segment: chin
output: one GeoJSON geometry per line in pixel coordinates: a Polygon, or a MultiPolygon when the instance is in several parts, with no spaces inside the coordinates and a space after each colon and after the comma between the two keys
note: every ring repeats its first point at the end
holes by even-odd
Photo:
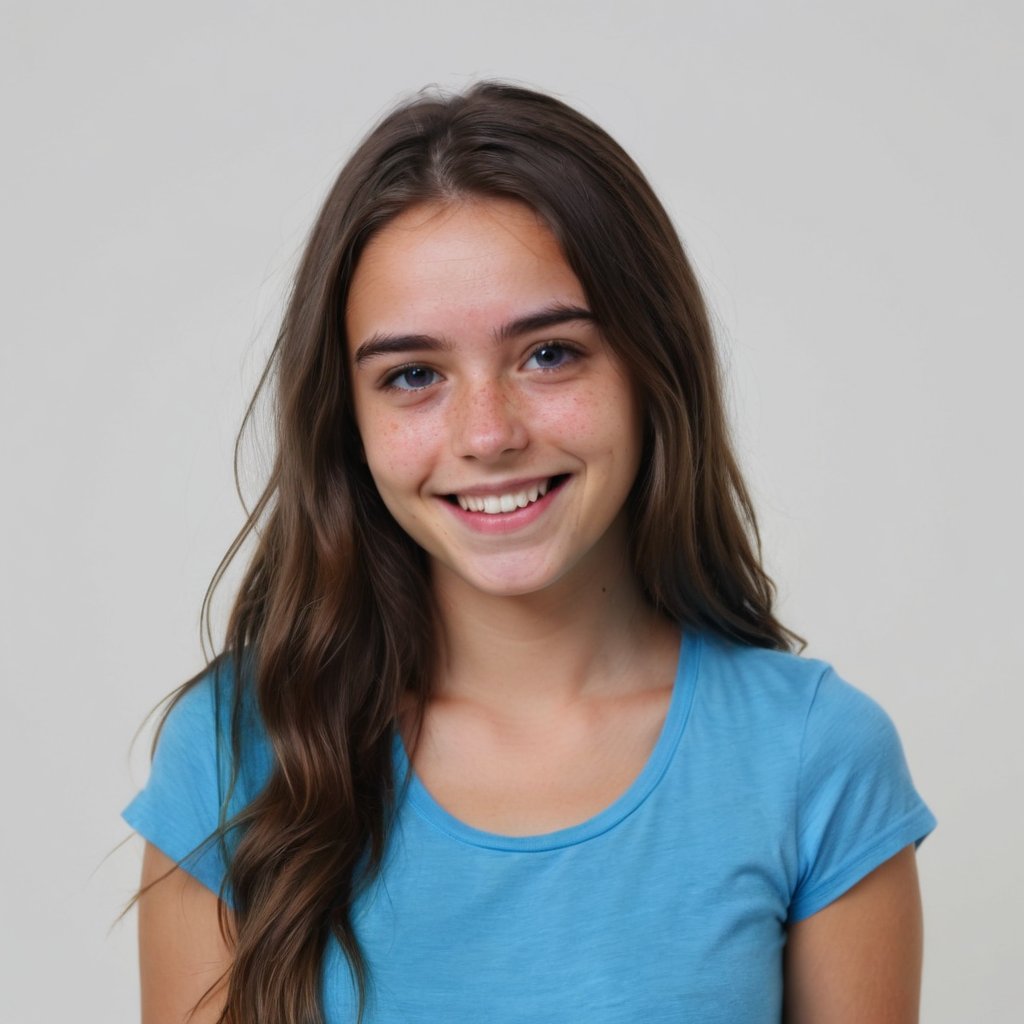
{"type": "Polygon", "coordinates": [[[519,598],[543,592],[558,582],[564,574],[549,566],[527,568],[523,566],[495,567],[477,567],[445,565],[440,574],[461,591],[467,589],[491,597],[519,598]]]}

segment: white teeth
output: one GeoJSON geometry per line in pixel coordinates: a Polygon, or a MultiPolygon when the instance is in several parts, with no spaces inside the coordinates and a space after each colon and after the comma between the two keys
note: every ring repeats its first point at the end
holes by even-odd
{"type": "Polygon", "coordinates": [[[546,494],[548,489],[548,481],[546,480],[523,491],[505,494],[482,496],[456,495],[457,502],[464,511],[482,512],[491,515],[512,512],[518,508],[522,508],[538,500],[546,494]]]}

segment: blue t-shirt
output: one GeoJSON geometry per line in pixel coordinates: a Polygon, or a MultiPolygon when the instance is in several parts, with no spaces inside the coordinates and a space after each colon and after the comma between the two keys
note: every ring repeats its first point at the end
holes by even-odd
{"type": "MultiPolygon", "coordinates": [[[[367,1024],[504,1024],[585,1020],[590,1024],[697,1022],[708,1024],[779,1024],[782,1002],[782,956],[787,924],[815,914],[908,844],[921,842],[936,822],[913,787],[896,731],[884,710],[820,661],[730,643],[709,634],[686,633],[667,718],[645,767],[627,791],[608,808],[582,824],[539,836],[508,837],[474,829],[444,811],[414,775],[398,812],[381,875],[354,905],[353,920],[372,975],[367,1024]]],[[[191,859],[187,856],[215,828],[229,770],[223,740],[228,718],[224,686],[209,675],[174,708],[161,735],[148,784],[123,813],[130,825],[216,892],[225,868],[216,846],[191,859]]],[[[354,1020],[354,990],[340,947],[330,943],[322,972],[326,1021],[337,1024],[354,1020]]],[[[241,773],[229,809],[235,811],[260,790],[272,765],[268,744],[250,710],[241,773]]],[[[404,748],[396,737],[394,753],[399,780],[409,768],[404,748]]]]}

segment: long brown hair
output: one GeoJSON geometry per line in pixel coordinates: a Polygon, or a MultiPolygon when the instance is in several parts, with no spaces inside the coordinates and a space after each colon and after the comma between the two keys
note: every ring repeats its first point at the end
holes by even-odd
{"type": "Polygon", "coordinates": [[[477,195],[518,199],[539,213],[558,239],[609,345],[631,371],[646,416],[642,464],[629,500],[634,568],[652,606],[680,625],[713,630],[746,644],[785,650],[799,640],[772,615],[773,586],[762,567],[754,513],[729,442],[713,340],[703,296],[671,222],[637,166],[608,135],[585,117],[551,96],[486,81],[457,96],[422,94],[381,120],[342,169],[311,231],[273,354],[257,393],[273,391],[278,447],[266,487],[214,576],[203,607],[246,540],[257,542],[232,609],[220,657],[234,664],[233,764],[240,760],[242,696],[254,697],[273,753],[272,771],[264,789],[233,822],[222,819],[219,835],[239,834],[227,871],[235,910],[234,953],[222,1022],[309,1024],[321,1021],[319,974],[326,945],[333,935],[346,953],[363,1007],[368,973],[351,920],[352,901],[380,868],[397,796],[391,750],[400,699],[413,695],[419,723],[430,692],[434,626],[426,557],[386,511],[363,460],[350,394],[343,320],[348,289],[362,249],[377,230],[412,204],[477,195]]]}

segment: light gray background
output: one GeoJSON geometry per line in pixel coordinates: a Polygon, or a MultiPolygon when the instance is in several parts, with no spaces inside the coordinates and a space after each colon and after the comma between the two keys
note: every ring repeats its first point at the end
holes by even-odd
{"type": "Polygon", "coordinates": [[[118,3],[5,4],[1,59],[3,298],[0,387],[4,471],[0,749],[3,801],[0,1014],[11,1023],[132,1020],[136,1014],[134,920],[111,927],[137,876],[140,848],[116,815],[146,776],[147,739],[128,754],[133,731],[154,703],[201,664],[195,624],[206,581],[241,521],[231,477],[231,441],[275,331],[286,283],[318,203],[352,144],[396,98],[430,81],[458,87],[480,76],[503,76],[558,92],[609,129],[646,169],[680,227],[716,311],[740,450],[759,504],[769,565],[779,585],[782,616],[848,678],[883,702],[899,726],[916,781],[941,823],[919,853],[928,925],[923,1020],[940,1024],[1018,1021],[1021,1004],[1022,838],[1021,420],[1022,8],[1008,0],[811,3],[716,2],[320,3],[118,3]]]}

